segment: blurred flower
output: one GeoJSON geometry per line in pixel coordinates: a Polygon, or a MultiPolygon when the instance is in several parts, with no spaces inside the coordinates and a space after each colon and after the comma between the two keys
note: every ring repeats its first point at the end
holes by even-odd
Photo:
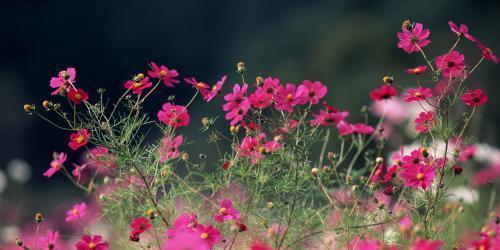
{"type": "Polygon", "coordinates": [[[50,166],[50,167],[43,175],[49,178],[58,171],[60,170],[67,158],[67,157],[66,153],[63,152],[58,154],[56,153],[54,153],[54,160],[51,161],[50,166]]]}
{"type": "Polygon", "coordinates": [[[404,97],[406,102],[410,102],[426,100],[427,98],[431,98],[432,96],[432,90],[429,88],[418,87],[418,89],[410,89],[405,93],[404,97]]]}
{"type": "Polygon", "coordinates": [[[396,90],[393,86],[389,85],[383,85],[379,88],[377,88],[371,91],[370,94],[370,98],[375,101],[387,100],[392,98],[392,97],[397,95],[397,91],[396,90]]]}
{"type": "Polygon", "coordinates": [[[10,178],[14,181],[16,181],[23,184],[27,182],[31,177],[31,168],[27,162],[21,159],[16,158],[11,160],[7,163],[7,172],[10,178]]]}
{"type": "Polygon", "coordinates": [[[450,28],[457,36],[464,37],[469,40],[473,42],[477,41],[476,40],[475,38],[468,33],[468,28],[466,25],[462,24],[459,26],[457,26],[454,22],[450,21],[448,23],[450,27],[450,28]]]}
{"type": "Polygon", "coordinates": [[[379,241],[376,239],[369,239],[371,238],[362,239],[358,236],[359,237],[356,237],[349,242],[349,249],[356,250],[379,250],[381,246],[379,241]]]}
{"type": "Polygon", "coordinates": [[[131,235],[139,235],[143,233],[151,228],[151,225],[148,219],[144,217],[138,217],[130,224],[131,230],[132,228],[131,235]]]}
{"type": "Polygon", "coordinates": [[[446,199],[449,201],[456,202],[463,202],[467,204],[471,204],[475,203],[480,200],[479,199],[479,193],[477,190],[464,186],[457,186],[459,187],[455,187],[451,188],[448,192],[448,195],[446,199]]]}
{"type": "Polygon", "coordinates": [[[227,76],[225,75],[214,85],[213,85],[210,91],[207,95],[204,96],[204,99],[208,102],[210,102],[215,96],[219,95],[224,84],[227,78],[227,76]]]}
{"type": "Polygon", "coordinates": [[[87,205],[86,204],[82,202],[82,203],[73,205],[73,208],[67,211],[67,215],[65,221],[67,222],[72,221],[76,219],[80,219],[81,217],[85,216],[86,212],[87,205]]]}
{"type": "Polygon", "coordinates": [[[222,201],[221,199],[219,211],[218,213],[214,215],[214,220],[218,222],[218,223],[222,223],[224,221],[238,220],[240,219],[240,215],[239,211],[235,208],[233,206],[232,201],[227,199],[223,199],[222,201]]]}
{"type": "Polygon", "coordinates": [[[406,73],[411,74],[418,75],[425,72],[426,71],[428,67],[426,66],[418,66],[414,68],[412,68],[405,70],[406,73]]]}
{"type": "Polygon", "coordinates": [[[183,142],[183,137],[184,136],[180,135],[175,137],[172,141],[172,139],[170,136],[166,136],[162,141],[162,145],[160,151],[160,162],[163,163],[168,159],[171,158],[175,158],[179,157],[180,153],[179,154],[178,148],[183,142]]]}
{"type": "Polygon", "coordinates": [[[82,240],[78,242],[75,244],[76,250],[107,250],[109,249],[109,245],[108,243],[103,241],[102,237],[99,235],[94,235],[93,237],[90,235],[82,235],[82,240]]]}
{"type": "Polygon", "coordinates": [[[494,63],[498,63],[500,60],[497,56],[498,55],[494,54],[492,49],[487,47],[480,43],[480,41],[476,39],[476,43],[478,48],[482,51],[482,56],[487,60],[493,61],[494,63]]]}
{"type": "Polygon", "coordinates": [[[41,236],[40,239],[41,246],[43,250],[54,250],[61,249],[58,247],[59,233],[58,231],[47,230],[46,234],[45,236],[41,236]]]}
{"type": "Polygon", "coordinates": [[[412,243],[412,250],[440,250],[443,244],[441,241],[432,241],[421,238],[416,240],[412,243]]]}

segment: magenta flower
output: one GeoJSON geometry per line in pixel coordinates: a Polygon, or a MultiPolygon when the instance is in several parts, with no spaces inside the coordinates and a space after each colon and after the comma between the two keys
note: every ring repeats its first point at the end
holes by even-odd
{"type": "Polygon", "coordinates": [[[274,98],[278,90],[278,88],[282,85],[278,85],[280,84],[280,82],[278,78],[273,79],[272,77],[267,77],[264,81],[261,87],[258,87],[261,89],[267,94],[271,95],[274,98]]]}
{"type": "Polygon", "coordinates": [[[130,224],[131,230],[132,228],[131,235],[139,235],[143,233],[151,228],[150,220],[144,217],[138,217],[130,224]]]}
{"type": "Polygon", "coordinates": [[[142,94],[143,90],[147,89],[152,87],[152,83],[149,81],[149,77],[143,77],[145,78],[134,80],[129,80],[124,83],[124,88],[125,88],[132,91],[135,94],[142,94]]]}
{"type": "Polygon", "coordinates": [[[435,175],[435,169],[433,166],[424,164],[417,164],[416,166],[403,168],[400,175],[404,180],[404,185],[408,187],[416,188],[420,187],[426,190],[431,184],[434,179],[435,175]]]}
{"type": "Polygon", "coordinates": [[[76,104],[80,104],[80,103],[89,99],[89,96],[87,92],[80,88],[78,89],[70,88],[68,93],[68,97],[70,100],[76,104]]]}
{"type": "Polygon", "coordinates": [[[442,245],[444,244],[440,241],[432,241],[421,238],[416,240],[412,243],[412,250],[438,250],[442,249],[442,245]]]}
{"type": "Polygon", "coordinates": [[[174,220],[172,228],[167,229],[167,237],[170,238],[174,238],[183,232],[187,230],[188,231],[194,231],[198,226],[197,218],[196,214],[192,213],[191,214],[185,213],[183,213],[174,220]]]}
{"type": "Polygon", "coordinates": [[[456,77],[461,76],[465,67],[464,59],[464,55],[455,50],[454,50],[449,53],[437,57],[435,63],[437,68],[442,71],[443,75],[443,77],[449,78],[450,77],[456,77]]]}
{"type": "Polygon", "coordinates": [[[353,133],[354,131],[354,127],[353,125],[346,122],[342,120],[338,122],[336,127],[338,131],[341,136],[345,136],[353,133]]]}
{"type": "Polygon", "coordinates": [[[47,230],[46,235],[40,237],[40,241],[42,249],[43,250],[55,250],[59,249],[58,244],[59,236],[59,232],[57,231],[47,230]]]}
{"type": "Polygon", "coordinates": [[[178,148],[183,142],[183,137],[184,136],[180,135],[173,139],[169,136],[167,136],[163,139],[161,148],[160,149],[160,162],[163,163],[168,159],[173,159],[179,157],[180,153],[179,154],[178,148]]]}
{"type": "Polygon", "coordinates": [[[74,82],[76,77],[76,72],[75,68],[70,67],[65,70],[59,72],[57,77],[52,77],[50,81],[50,87],[54,88],[55,90],[51,93],[52,95],[63,94],[67,92],[69,87],[69,82],[74,82]]]}
{"type": "Polygon", "coordinates": [[[254,108],[258,109],[262,109],[267,107],[273,103],[273,98],[272,94],[269,94],[262,89],[258,89],[253,93],[249,96],[250,103],[254,108]]]}
{"type": "Polygon", "coordinates": [[[43,175],[49,178],[53,175],[60,170],[67,158],[67,157],[66,153],[63,152],[58,154],[56,153],[54,153],[54,158],[52,161],[51,160],[50,167],[43,175]]]}
{"type": "Polygon", "coordinates": [[[154,62],[150,62],[150,66],[152,70],[148,70],[147,72],[149,76],[155,79],[161,79],[166,86],[170,87],[174,87],[174,83],[180,83],[178,82],[180,81],[175,78],[179,76],[179,73],[174,69],[169,70],[166,66],[163,65],[159,66],[154,62]]]}
{"type": "Polygon", "coordinates": [[[416,125],[415,128],[418,132],[423,133],[424,133],[428,132],[434,123],[434,114],[432,111],[428,111],[426,112],[421,112],[417,118],[414,121],[416,125]]]}
{"type": "Polygon", "coordinates": [[[377,88],[371,91],[370,94],[370,98],[375,101],[386,100],[391,99],[391,97],[398,95],[396,90],[393,86],[389,85],[383,85],[379,88],[377,88]]]}
{"type": "Polygon", "coordinates": [[[428,88],[424,88],[419,86],[418,89],[409,89],[407,92],[404,96],[405,101],[408,102],[420,101],[425,100],[432,97],[432,89],[428,88]]]}
{"type": "Polygon", "coordinates": [[[296,90],[296,86],[293,84],[287,83],[284,89],[282,85],[278,86],[277,90],[277,94],[275,96],[276,105],[275,106],[276,110],[292,112],[293,111],[293,107],[300,103],[301,101],[301,97],[297,95],[296,90]]]}
{"type": "Polygon", "coordinates": [[[192,87],[196,89],[200,92],[204,99],[208,96],[210,92],[210,88],[208,84],[204,82],[199,82],[195,77],[192,77],[188,78],[184,78],[184,81],[191,85],[192,85],[192,87]]]}
{"type": "Polygon", "coordinates": [[[477,149],[477,146],[475,145],[471,145],[466,147],[464,148],[466,149],[461,150],[458,157],[459,161],[464,162],[466,162],[472,159],[476,153],[477,149]]]}
{"type": "Polygon", "coordinates": [[[347,117],[349,113],[347,111],[343,111],[339,112],[340,111],[334,112],[326,110],[321,110],[317,113],[312,114],[313,119],[310,123],[315,126],[323,125],[324,126],[333,126],[341,121],[342,121],[347,117]]]}
{"type": "Polygon", "coordinates": [[[487,47],[482,44],[477,40],[476,39],[476,43],[479,49],[481,49],[482,53],[482,56],[487,60],[493,61],[494,63],[498,63],[500,60],[494,53],[492,49],[487,47]]]}
{"type": "Polygon", "coordinates": [[[224,84],[227,78],[227,76],[225,75],[214,85],[213,85],[209,93],[204,96],[204,101],[205,99],[208,103],[209,102],[216,96],[220,94],[222,87],[224,84]]]}
{"type": "Polygon", "coordinates": [[[362,123],[358,123],[353,126],[353,133],[356,134],[372,134],[374,132],[374,128],[372,126],[362,123]]]}
{"type": "Polygon", "coordinates": [[[466,105],[474,107],[482,106],[488,99],[488,98],[481,89],[473,89],[475,90],[470,90],[465,93],[461,95],[461,99],[466,105]]]}
{"type": "Polygon", "coordinates": [[[221,240],[221,234],[219,230],[211,225],[206,225],[199,224],[197,228],[196,229],[199,234],[199,237],[206,243],[211,247],[212,247],[216,244],[221,240]]]}
{"type": "Polygon", "coordinates": [[[199,233],[195,231],[183,231],[175,237],[166,239],[165,246],[161,250],[177,250],[181,249],[192,250],[211,250],[212,248],[209,241],[202,239],[199,233]]]}
{"type": "Polygon", "coordinates": [[[427,70],[427,66],[418,66],[414,68],[412,68],[405,70],[406,73],[411,74],[418,75],[425,72],[427,70]]]}
{"type": "Polygon", "coordinates": [[[73,208],[67,211],[67,215],[65,221],[67,222],[82,218],[84,215],[85,217],[87,205],[83,202],[82,203],[73,205],[73,208]]]}
{"type": "Polygon", "coordinates": [[[96,146],[91,149],[88,155],[88,161],[86,164],[92,167],[98,167],[96,168],[105,167],[111,167],[109,168],[115,167],[115,164],[116,156],[110,153],[108,148],[103,146],[96,146]]]}
{"type": "Polygon", "coordinates": [[[248,112],[250,108],[250,104],[248,100],[249,99],[244,99],[240,106],[236,107],[226,114],[225,117],[226,120],[231,120],[230,125],[233,126],[242,121],[244,117],[248,112]]]}
{"type": "Polygon", "coordinates": [[[477,41],[476,40],[476,38],[475,38],[468,33],[468,28],[466,25],[462,24],[459,26],[457,26],[454,22],[450,21],[448,23],[452,32],[454,32],[457,36],[464,37],[469,40],[473,42],[477,41]]]}
{"type": "Polygon", "coordinates": [[[232,201],[227,199],[223,199],[220,204],[220,208],[218,213],[214,215],[214,220],[218,222],[218,223],[222,223],[224,221],[238,220],[240,219],[240,215],[239,211],[235,208],[233,206],[232,201]]]}
{"type": "Polygon", "coordinates": [[[327,87],[323,85],[320,81],[315,81],[313,82],[309,80],[304,80],[302,84],[297,88],[297,96],[301,97],[299,104],[304,104],[308,102],[311,104],[315,104],[319,103],[319,100],[324,97],[327,93],[327,87]]]}
{"type": "Polygon", "coordinates": [[[417,149],[418,150],[414,150],[409,154],[411,155],[404,155],[401,160],[401,166],[404,168],[412,167],[412,168],[416,167],[419,163],[424,162],[425,157],[423,155],[421,151],[417,149]]]}
{"type": "Polygon", "coordinates": [[[172,105],[169,101],[162,106],[162,110],[161,110],[157,113],[157,117],[159,121],[164,123],[165,125],[170,126],[175,128],[184,126],[188,126],[190,122],[190,117],[187,111],[186,107],[178,105],[172,105]]]}
{"type": "Polygon", "coordinates": [[[423,48],[431,42],[427,38],[429,37],[430,33],[429,29],[423,29],[423,25],[420,23],[416,23],[413,27],[409,29],[405,27],[402,27],[402,32],[397,32],[397,37],[399,38],[398,47],[402,49],[409,54],[415,52],[419,52],[419,48],[423,48]]]}
{"type": "Polygon", "coordinates": [[[88,140],[90,139],[91,135],[86,128],[80,130],[75,133],[72,133],[70,136],[70,141],[68,144],[68,145],[72,150],[76,150],[81,147],[87,144],[88,140]]]}
{"type": "Polygon", "coordinates": [[[82,235],[82,240],[78,242],[75,244],[76,250],[107,250],[109,249],[109,245],[108,243],[103,241],[102,236],[98,235],[93,236],[89,235],[82,235]]]}
{"type": "Polygon", "coordinates": [[[408,232],[411,228],[412,224],[411,218],[407,215],[405,215],[399,222],[399,227],[400,231],[404,233],[404,232],[408,232]]]}
{"type": "Polygon", "coordinates": [[[240,146],[239,149],[239,155],[242,157],[250,157],[250,160],[252,164],[256,164],[259,160],[263,158],[263,155],[258,151],[260,147],[260,143],[258,138],[255,138],[250,136],[246,136],[242,141],[240,146]]]}
{"type": "Polygon", "coordinates": [[[246,114],[250,108],[250,102],[247,96],[246,98],[246,93],[248,86],[246,83],[241,86],[236,83],[233,87],[233,93],[225,94],[224,99],[228,102],[222,106],[224,111],[229,112],[225,115],[226,120],[231,120],[231,124],[232,126],[243,120],[243,118],[246,114]]]}

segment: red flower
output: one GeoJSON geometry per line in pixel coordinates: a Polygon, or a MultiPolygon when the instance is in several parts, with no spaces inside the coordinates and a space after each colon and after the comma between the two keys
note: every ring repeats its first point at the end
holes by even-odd
{"type": "Polygon", "coordinates": [[[476,39],[476,43],[479,49],[481,49],[482,52],[482,56],[487,60],[493,61],[494,63],[498,63],[500,60],[496,55],[497,54],[494,54],[492,49],[487,47],[483,45],[477,40],[476,39]]]}
{"type": "Polygon", "coordinates": [[[149,76],[156,79],[161,79],[167,87],[174,87],[174,83],[180,83],[178,82],[180,81],[175,78],[179,76],[179,73],[174,69],[169,70],[166,66],[163,65],[159,66],[154,62],[150,62],[150,66],[152,70],[147,71],[149,76]]]}
{"type": "Polygon", "coordinates": [[[162,106],[162,110],[160,110],[157,114],[158,120],[169,126],[174,127],[174,128],[184,126],[188,126],[190,122],[190,117],[187,111],[186,107],[178,105],[172,105],[169,101],[162,106]]]}
{"type": "Polygon", "coordinates": [[[151,225],[148,219],[144,217],[138,217],[132,222],[130,226],[132,230],[131,233],[131,235],[139,235],[143,233],[151,228],[151,225]]]}
{"type": "Polygon", "coordinates": [[[82,146],[86,145],[88,141],[91,136],[87,129],[82,129],[77,132],[70,135],[70,141],[68,145],[71,149],[76,150],[82,146]]]}
{"type": "Polygon", "coordinates": [[[408,69],[405,71],[406,73],[411,74],[418,75],[425,72],[427,70],[427,66],[416,66],[418,67],[408,69]]]}
{"type": "Polygon", "coordinates": [[[462,167],[456,165],[452,167],[453,170],[455,175],[458,175],[462,173],[463,169],[462,167]]]}
{"type": "Polygon", "coordinates": [[[388,187],[384,189],[383,194],[388,195],[386,196],[391,196],[394,192],[394,187],[393,185],[389,185],[388,187]]]}
{"type": "Polygon", "coordinates": [[[89,96],[87,92],[80,88],[78,89],[70,88],[68,94],[68,98],[76,104],[79,104],[83,101],[85,101],[89,99],[89,96]]]}
{"type": "Polygon", "coordinates": [[[418,87],[418,89],[409,89],[405,95],[404,96],[406,102],[411,102],[424,100],[432,97],[432,90],[429,88],[418,87]]]}
{"type": "Polygon", "coordinates": [[[464,37],[469,40],[473,42],[477,41],[476,40],[476,38],[475,38],[468,33],[468,27],[462,23],[459,28],[454,22],[450,21],[448,23],[452,32],[453,32],[458,35],[456,36],[464,37]]]}
{"type": "Polygon", "coordinates": [[[102,236],[96,234],[93,238],[91,235],[83,235],[82,240],[76,243],[75,246],[77,250],[107,250],[109,249],[109,245],[107,242],[103,242],[102,236]]]}
{"type": "Polygon", "coordinates": [[[463,94],[462,93],[461,99],[466,105],[475,107],[482,106],[488,99],[488,98],[481,89],[477,89],[473,90],[470,90],[467,92],[463,94]]]}
{"type": "Polygon", "coordinates": [[[434,114],[432,111],[429,111],[425,112],[421,112],[417,118],[414,121],[416,125],[415,128],[418,132],[423,133],[424,133],[428,132],[430,128],[434,123],[434,114]]]}
{"type": "Polygon", "coordinates": [[[413,27],[409,29],[405,27],[402,27],[402,32],[397,32],[397,37],[399,38],[398,47],[402,49],[409,54],[414,52],[418,52],[420,50],[419,47],[422,48],[426,46],[431,42],[427,39],[430,34],[429,29],[423,29],[423,25],[420,23],[416,23],[413,27]]]}
{"type": "Polygon", "coordinates": [[[397,91],[396,90],[393,86],[389,85],[382,85],[381,87],[376,89],[372,90],[370,94],[370,98],[375,101],[386,100],[391,98],[392,97],[397,95],[397,91]]]}
{"type": "Polygon", "coordinates": [[[464,55],[454,50],[452,52],[437,57],[435,61],[437,68],[443,72],[443,76],[447,78],[452,77],[456,77],[462,75],[462,71],[464,70],[465,66],[464,59],[464,55]]]}

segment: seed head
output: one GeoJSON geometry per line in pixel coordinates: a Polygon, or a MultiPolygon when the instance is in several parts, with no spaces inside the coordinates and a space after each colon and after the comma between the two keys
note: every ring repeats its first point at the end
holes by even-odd
{"type": "Polygon", "coordinates": [[[238,62],[236,66],[237,67],[237,71],[240,75],[241,74],[246,71],[246,67],[244,63],[245,62],[238,62]]]}
{"type": "Polygon", "coordinates": [[[384,76],[383,79],[382,79],[385,84],[392,84],[394,80],[393,76],[384,76]]]}
{"type": "Polygon", "coordinates": [[[23,107],[24,111],[28,113],[31,113],[31,111],[35,110],[35,106],[33,105],[28,104],[24,104],[23,107]]]}

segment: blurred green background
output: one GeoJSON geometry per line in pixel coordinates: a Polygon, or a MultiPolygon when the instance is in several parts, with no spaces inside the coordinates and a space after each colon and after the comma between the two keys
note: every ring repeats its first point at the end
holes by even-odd
{"type": "MultiPolygon", "coordinates": [[[[425,49],[430,56],[442,55],[456,39],[446,23],[450,20],[468,25],[471,33],[493,49],[499,49],[500,0],[482,1],[465,0],[443,1],[377,1],[371,0],[349,1],[141,1],[126,0],[116,1],[33,1],[19,0],[0,3],[0,108],[2,114],[0,120],[0,206],[0,224],[14,223],[41,208],[48,209],[63,196],[76,196],[80,193],[61,175],[49,180],[41,176],[48,166],[53,151],[67,151],[67,133],[51,127],[40,119],[26,116],[22,109],[23,103],[36,103],[40,108],[42,100],[51,98],[49,80],[60,70],[69,66],[76,67],[78,84],[94,95],[99,87],[104,87],[112,99],[122,94],[123,83],[134,74],[146,71],[148,62],[153,61],[178,69],[182,77],[195,76],[201,80],[213,83],[226,73],[231,84],[240,80],[234,69],[237,61],[244,61],[248,69],[245,76],[252,81],[256,75],[278,77],[283,81],[298,83],[305,79],[320,80],[329,87],[328,100],[337,107],[350,110],[354,120],[361,106],[369,103],[368,92],[379,84],[383,75],[392,75],[404,86],[414,85],[409,76],[404,75],[403,70],[424,63],[418,54],[408,55],[396,46],[402,20],[409,19],[423,23],[431,32],[431,44],[425,49]],[[25,178],[27,173],[18,169],[31,170],[31,178],[25,178]],[[10,205],[22,208],[12,212],[10,205]]],[[[491,98],[482,111],[482,122],[475,124],[480,141],[499,146],[500,100],[496,95],[500,89],[498,82],[498,66],[489,62],[482,65],[469,82],[484,87],[491,98]]],[[[198,101],[190,110],[194,125],[204,116],[222,114],[220,98],[212,107],[198,101]]],[[[145,109],[154,115],[173,90],[163,88],[150,99],[145,109]]],[[[466,54],[468,64],[475,63],[481,53],[470,43],[463,43],[458,49],[466,54]]],[[[194,91],[183,84],[174,90],[179,102],[184,103],[194,91]]],[[[195,140],[198,125],[181,131],[195,140]]],[[[205,151],[203,145],[193,147],[192,156],[205,151]]],[[[77,161],[79,156],[73,153],[69,161],[77,161]]],[[[218,123],[226,124],[222,119],[218,123]]]]}

